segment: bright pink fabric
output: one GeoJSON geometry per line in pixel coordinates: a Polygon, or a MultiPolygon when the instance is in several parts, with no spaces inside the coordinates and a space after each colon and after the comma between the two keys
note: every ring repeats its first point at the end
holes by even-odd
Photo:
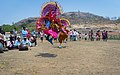
{"type": "Polygon", "coordinates": [[[48,35],[50,35],[54,38],[57,38],[58,37],[58,33],[50,29],[51,30],[44,30],[44,33],[48,35]]]}

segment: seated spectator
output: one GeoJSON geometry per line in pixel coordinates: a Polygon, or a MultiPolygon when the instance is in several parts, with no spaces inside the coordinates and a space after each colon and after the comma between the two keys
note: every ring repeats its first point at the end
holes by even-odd
{"type": "Polygon", "coordinates": [[[31,42],[26,38],[28,37],[24,37],[22,41],[22,43],[23,45],[32,46],[31,42]]]}
{"type": "Polygon", "coordinates": [[[28,37],[24,37],[20,45],[19,44],[19,49],[20,51],[24,50],[28,50],[28,46],[32,47],[30,46],[32,46],[31,42],[26,38],[28,37]]]}
{"type": "Polygon", "coordinates": [[[3,36],[0,32],[0,53],[4,53],[3,50],[3,45],[4,43],[3,36]]]}
{"type": "Polygon", "coordinates": [[[7,48],[10,50],[14,49],[14,42],[10,37],[10,39],[7,43],[7,48]]]}
{"type": "Polygon", "coordinates": [[[0,53],[4,53],[3,50],[3,46],[1,42],[0,43],[0,53]]]}
{"type": "Polygon", "coordinates": [[[18,49],[21,44],[21,42],[20,37],[17,37],[17,39],[14,44],[14,47],[18,49]]]}
{"type": "Polygon", "coordinates": [[[15,37],[11,37],[13,36],[11,34],[7,43],[7,48],[10,50],[14,49],[14,42],[15,42],[13,38],[15,37]]]}
{"type": "Polygon", "coordinates": [[[36,35],[34,35],[30,38],[30,42],[32,43],[32,46],[34,42],[35,46],[37,46],[36,35]]]}

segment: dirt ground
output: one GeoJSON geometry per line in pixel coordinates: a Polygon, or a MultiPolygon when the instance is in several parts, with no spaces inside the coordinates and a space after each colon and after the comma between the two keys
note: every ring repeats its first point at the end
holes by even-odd
{"type": "Polygon", "coordinates": [[[0,54],[0,75],[120,75],[120,41],[110,40],[107,41],[109,42],[97,41],[99,42],[94,41],[94,42],[87,41],[81,40],[83,41],[69,42],[63,45],[66,45],[66,48],[64,48],[60,49],[56,47],[60,44],[57,43],[53,46],[47,42],[41,43],[39,41],[39,46],[35,47],[32,47],[31,50],[27,51],[23,51],[13,50],[8,51],[2,54],[0,54]]]}

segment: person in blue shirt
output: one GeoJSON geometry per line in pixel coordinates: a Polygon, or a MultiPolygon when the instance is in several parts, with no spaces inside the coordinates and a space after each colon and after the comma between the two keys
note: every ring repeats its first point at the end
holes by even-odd
{"type": "Polygon", "coordinates": [[[0,43],[0,53],[4,53],[3,50],[3,46],[1,42],[0,43]]]}
{"type": "MultiPolygon", "coordinates": [[[[29,45],[31,48],[32,45],[28,39],[26,38],[28,37],[24,37],[20,45],[19,46],[19,51],[29,50],[28,49],[29,45]]],[[[30,50],[31,50],[31,49],[30,48],[30,50]]]]}
{"type": "Polygon", "coordinates": [[[26,38],[28,37],[24,37],[22,41],[22,45],[31,46],[32,46],[31,42],[26,38]]]}
{"type": "Polygon", "coordinates": [[[17,48],[18,49],[21,43],[20,37],[17,37],[17,39],[14,44],[15,48],[17,48]]]}
{"type": "Polygon", "coordinates": [[[27,37],[28,31],[27,33],[26,27],[23,27],[22,34],[23,39],[25,37],[27,37]]]}
{"type": "Polygon", "coordinates": [[[36,35],[36,34],[35,30],[32,30],[32,36],[36,35]]]}

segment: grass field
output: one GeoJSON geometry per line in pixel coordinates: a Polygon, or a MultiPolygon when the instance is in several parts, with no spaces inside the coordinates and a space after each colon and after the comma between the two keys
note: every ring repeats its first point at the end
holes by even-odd
{"type": "Polygon", "coordinates": [[[39,46],[37,47],[32,47],[31,50],[27,51],[23,51],[13,50],[0,54],[0,75],[119,75],[120,73],[120,41],[112,40],[108,40],[108,42],[98,41],[90,42],[92,41],[87,41],[81,40],[83,41],[75,41],[70,42],[70,40],[67,44],[63,44],[67,47],[60,49],[56,47],[60,44],[56,43],[55,42],[54,46],[52,46],[46,41],[43,42],[45,43],[40,43],[40,41],[38,42],[39,46]]]}

